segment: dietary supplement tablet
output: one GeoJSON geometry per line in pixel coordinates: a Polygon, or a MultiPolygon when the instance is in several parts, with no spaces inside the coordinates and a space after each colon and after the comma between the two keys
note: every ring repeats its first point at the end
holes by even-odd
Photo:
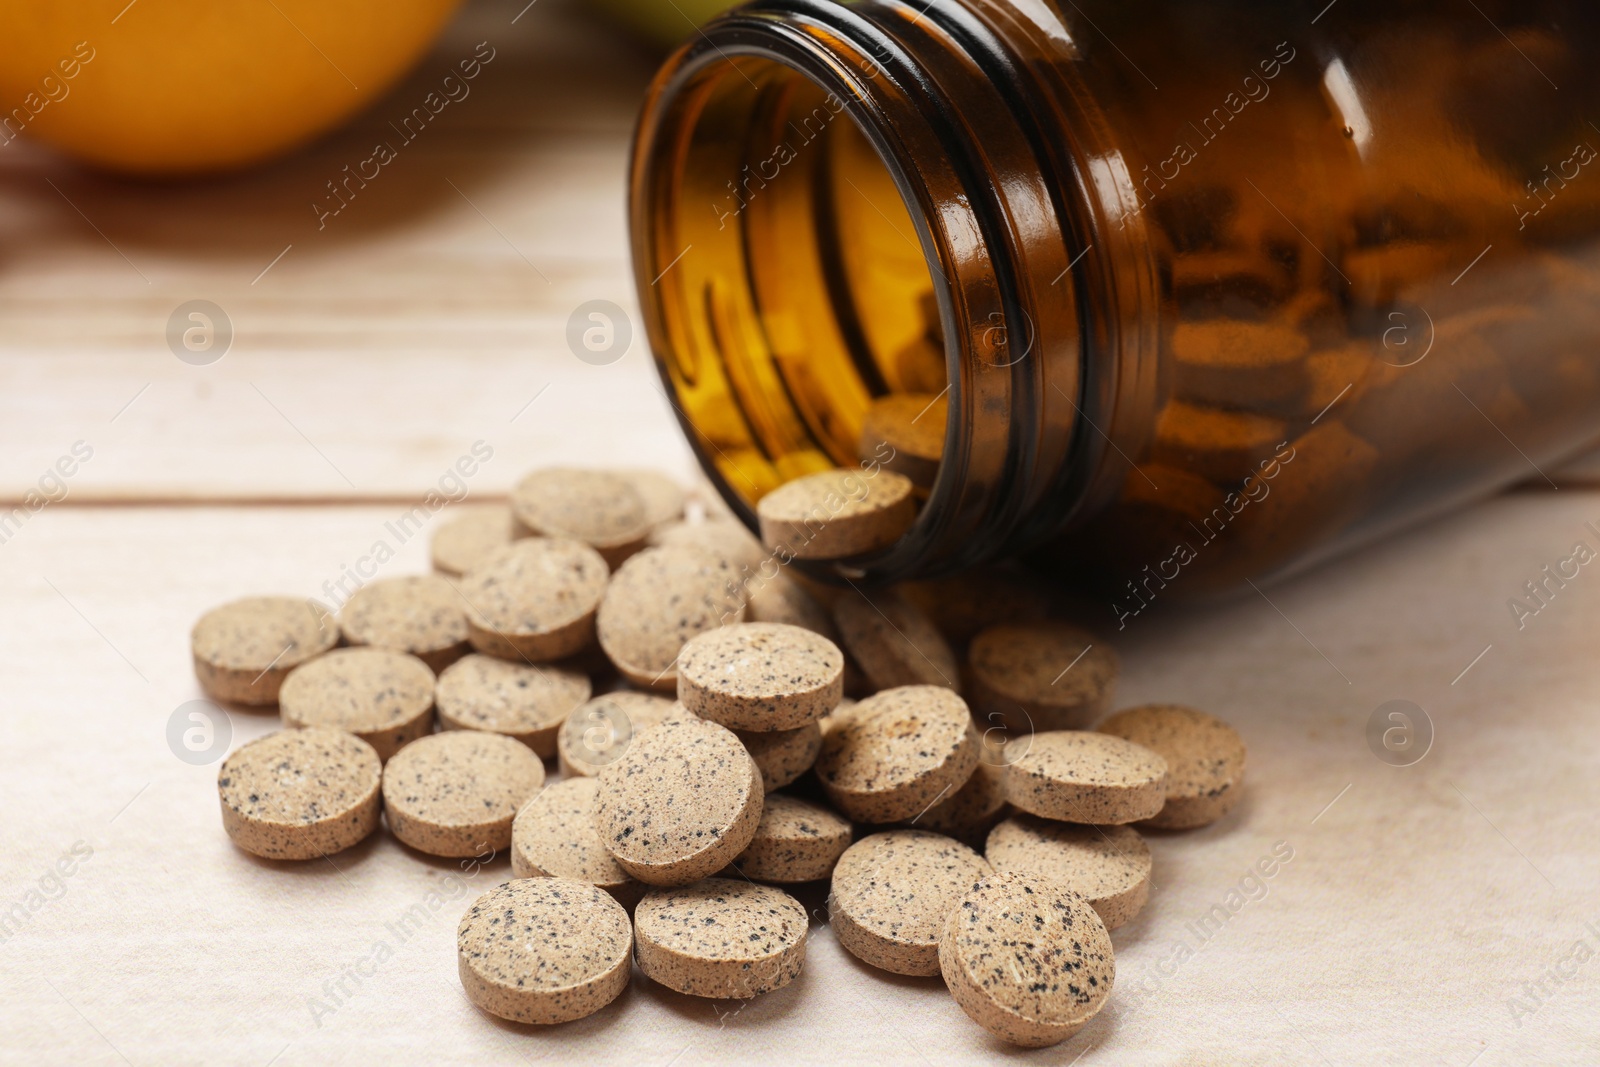
{"type": "Polygon", "coordinates": [[[384,648],[365,647],[337,649],[295,669],[284,682],[280,692],[280,714],[285,724],[292,727],[325,726],[346,731],[369,743],[385,762],[407,744],[432,731],[435,681],[431,668],[417,657],[384,648]]]}
{"type": "Polygon", "coordinates": [[[987,725],[1002,725],[1015,732],[1087,729],[1110,709],[1120,664],[1114,650],[1090,633],[1065,623],[1035,622],[1031,623],[1003,623],[984,630],[973,639],[968,652],[968,697],[976,718],[987,725]]]}
{"type": "Polygon", "coordinates": [[[1154,817],[1166,801],[1167,763],[1161,756],[1145,747],[1106,734],[1077,731],[1054,731],[1033,734],[1024,751],[1006,765],[1006,789],[1008,801],[1024,811],[1047,818],[1093,825],[1126,824],[1154,817]]]}
{"type": "Polygon", "coordinates": [[[682,519],[687,501],[686,491],[676,480],[660,471],[646,468],[628,468],[615,472],[630,483],[643,502],[645,523],[651,531],[668,524],[682,519]]]}
{"type": "Polygon", "coordinates": [[[829,878],[840,857],[851,844],[852,830],[849,822],[822,805],[783,794],[770,794],[765,799],[763,812],[752,841],[734,862],[734,868],[750,879],[764,882],[801,883],[829,878]]]}
{"type": "Polygon", "coordinates": [[[1159,812],[1147,820],[1147,825],[1164,829],[1190,829],[1208,824],[1226,815],[1240,798],[1247,753],[1242,739],[1232,727],[1217,718],[1190,708],[1172,705],[1150,705],[1120,711],[1099,726],[1098,731],[1137,743],[1161,755],[1169,765],[1165,804],[1159,812]]]}
{"type": "Polygon", "coordinates": [[[610,572],[606,562],[591,548],[577,541],[529,537],[497,552],[462,580],[461,591],[468,604],[467,618],[471,643],[479,652],[519,661],[546,662],[577,654],[593,643],[596,613],[607,587],[610,572]]]}
{"type": "Polygon", "coordinates": [[[475,857],[509,848],[514,815],[542,788],[545,772],[541,760],[524,744],[506,736],[473,731],[451,731],[422,738],[405,747],[385,766],[383,780],[384,807],[390,830],[404,843],[426,854],[447,857],[475,857]]]}
{"type": "Polygon", "coordinates": [[[801,627],[769,623],[745,623],[704,632],[686,641],[678,657],[678,698],[693,714],[735,729],[750,731],[787,731],[811,725],[834,709],[843,698],[844,655],[832,641],[801,627]]]}
{"type": "Polygon", "coordinates": [[[763,792],[758,769],[738,738],[722,726],[688,716],[674,716],[636,736],[621,757],[601,768],[595,818],[601,840],[625,870],[639,880],[655,885],[686,885],[722,869],[748,846],[761,816],[763,792]]]}
{"type": "Polygon", "coordinates": [[[945,917],[974,886],[993,871],[989,863],[973,850],[943,835],[914,830],[895,830],[868,836],[848,848],[834,867],[829,903],[830,923],[842,946],[868,964],[894,973],[930,976],[939,973],[938,942],[945,917]]]}
{"type": "Polygon", "coordinates": [[[880,459],[885,468],[903,475],[922,488],[931,487],[937,475],[944,448],[948,413],[947,394],[900,393],[874,399],[868,411],[859,440],[858,457],[864,461],[880,459]]]}
{"type": "Polygon", "coordinates": [[[513,539],[513,520],[510,508],[504,505],[472,505],[459,509],[437,529],[430,542],[431,561],[435,570],[447,576],[459,577],[474,569],[495,552],[510,545],[513,539]]]}
{"type": "Polygon", "coordinates": [[[575,540],[591,546],[614,568],[643,546],[653,524],[646,502],[629,477],[616,472],[552,467],[531,472],[513,490],[511,502],[516,536],[538,536],[575,540]]]}
{"type": "Polygon", "coordinates": [[[822,731],[819,723],[812,724],[792,730],[757,732],[737,730],[733,731],[743,744],[761,772],[765,790],[769,793],[792,783],[813,766],[822,747],[822,731]]]}
{"type": "Polygon", "coordinates": [[[278,860],[304,860],[336,853],[363,840],[375,830],[379,821],[381,764],[371,746],[352,735],[328,728],[315,727],[277,732],[241,746],[223,761],[217,778],[224,829],[238,847],[260,857],[278,860]]]}
{"type": "Polygon", "coordinates": [[[979,741],[966,705],[953,691],[935,686],[909,686],[881,692],[833,714],[815,765],[816,774],[831,802],[848,817],[859,822],[886,823],[912,819],[961,788],[974,771],[979,758],[979,741]]]}
{"type": "Polygon", "coordinates": [[[581,777],[557,782],[537,794],[517,813],[513,825],[511,851],[512,873],[516,878],[547,877],[571,879],[603,888],[627,908],[635,905],[647,887],[629,876],[606,850],[595,827],[594,810],[600,784],[594,779],[581,777]]]}
{"type": "Polygon", "coordinates": [[[539,757],[548,759],[556,755],[557,735],[567,718],[591,696],[591,683],[588,675],[551,664],[531,665],[473,653],[445,670],[437,680],[436,697],[439,719],[446,728],[487,731],[512,737],[529,746],[539,757]]]}
{"type": "Polygon", "coordinates": [[[436,574],[378,579],[355,591],[339,614],[340,629],[348,645],[388,648],[416,656],[437,673],[470,651],[465,601],[452,583],[436,574]]]}
{"type": "Polygon", "coordinates": [[[1006,1041],[1025,1047],[1043,1047],[1060,1043],[1075,1034],[1105,1005],[1115,979],[1115,960],[1109,936],[1096,912],[1077,893],[1048,879],[1014,873],[997,873],[983,880],[944,918],[939,944],[940,972],[961,1009],[982,1027],[1006,1041]]]}
{"type": "Polygon", "coordinates": [[[1137,831],[1127,826],[1087,826],[1058,822],[1018,813],[995,826],[988,838],[984,854],[997,871],[1035,875],[1062,883],[1086,898],[1109,930],[1115,930],[1135,917],[1148,900],[1153,862],[1149,848],[1137,831]]]}
{"type": "Polygon", "coordinates": [[[917,514],[911,479],[885,468],[873,474],[857,469],[840,469],[808,475],[789,482],[761,498],[757,508],[763,543],[775,549],[785,549],[791,558],[810,560],[844,559],[888,547],[909,529],[917,514]]]}
{"type": "Polygon", "coordinates": [[[572,1021],[591,1015],[616,999],[628,983],[634,937],[628,915],[620,904],[598,887],[565,878],[535,878],[507,882],[482,895],[465,914],[457,930],[458,971],[468,998],[483,1011],[515,1022],[545,1025],[572,1021]]]}
{"type": "Polygon", "coordinates": [[[620,757],[640,732],[662,721],[678,707],[674,701],[659,696],[623,690],[597,696],[581,705],[569,715],[558,732],[556,745],[559,765],[565,777],[598,775],[600,768],[620,757]]]}
{"type": "Polygon", "coordinates": [[[955,655],[931,619],[897,591],[877,591],[869,593],[857,591],[840,597],[834,606],[834,616],[842,645],[876,689],[886,689],[904,685],[938,685],[960,691],[960,669],[955,655]]]}
{"type": "Polygon", "coordinates": [[[678,656],[684,644],[698,634],[744,621],[744,603],[729,562],[704,550],[687,546],[649,548],[628,561],[614,575],[600,605],[596,626],[601,647],[623,676],[637,686],[676,693],[678,656]]]}
{"type": "Polygon", "coordinates": [[[190,636],[195,674],[203,690],[214,699],[252,706],[267,706],[277,702],[281,684],[293,669],[336,646],[339,636],[332,612],[316,601],[289,597],[253,597],[237,600],[207,612],[197,621],[190,636]]]}
{"type": "Polygon", "coordinates": [[[803,907],[783,890],[739,880],[708,878],[686,887],[653,890],[640,902],[635,913],[638,964],[646,976],[679,993],[710,998],[751,998],[786,986],[798,976],[804,964],[808,917],[803,907]]]}

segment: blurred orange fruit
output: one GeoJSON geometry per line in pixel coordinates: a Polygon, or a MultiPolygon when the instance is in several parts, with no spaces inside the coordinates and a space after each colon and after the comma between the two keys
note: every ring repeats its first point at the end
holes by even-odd
{"type": "Polygon", "coordinates": [[[235,169],[282,154],[339,124],[388,89],[425,51],[461,0],[131,0],[0,0],[0,148],[25,133],[99,167],[142,175],[175,175],[235,169]]]}

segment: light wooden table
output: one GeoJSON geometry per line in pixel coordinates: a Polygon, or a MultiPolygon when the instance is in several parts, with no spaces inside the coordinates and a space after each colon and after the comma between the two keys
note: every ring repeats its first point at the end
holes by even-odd
{"type": "MultiPolygon", "coordinates": [[[[476,440],[496,449],[471,491],[488,499],[536,462],[650,463],[689,477],[691,464],[639,344],[607,368],[576,360],[563,339],[570,310],[592,298],[634,309],[624,258],[623,167],[634,104],[654,61],[550,0],[510,24],[521,3],[472,6],[427,66],[353,129],[263,173],[198,187],[119,186],[17,146],[0,153],[0,495],[17,501],[76,440],[94,447],[68,491],[0,546],[0,922],[0,1062],[138,1064],[601,1063],[1144,1064],[1596,1064],[1600,1054],[1600,845],[1600,665],[1594,652],[1600,573],[1587,568],[1519,631],[1506,602],[1600,522],[1600,492],[1513,493],[1255,598],[1141,621],[1116,640],[1125,662],[1121,701],[1178,700],[1219,711],[1240,726],[1252,751],[1248,798],[1228,820],[1195,834],[1153,836],[1156,890],[1144,915],[1115,935],[1120,973],[1112,1005],[1074,1042],[1039,1053],[1005,1049],[967,1022],[937,981],[887,977],[856,962],[816,923],[802,979],[746,1006],[674,996],[639,977],[616,1005],[581,1023],[542,1032],[499,1023],[466,1004],[454,972],[453,929],[468,901],[510,874],[504,859],[475,871],[421,860],[384,835],[325,864],[263,864],[231,848],[218,823],[213,766],[189,766],[168,750],[168,718],[197,693],[188,662],[186,630],[203,609],[249,591],[315,595],[476,440]],[[487,38],[499,53],[469,98],[321,233],[308,204],[377,126],[426,91],[442,65],[487,38]],[[170,311],[196,297],[224,306],[237,332],[231,351],[209,368],[180,364],[163,339],[170,311]],[[1364,735],[1374,709],[1395,698],[1426,709],[1437,737],[1421,763],[1400,769],[1378,761],[1364,735]],[[1293,858],[1265,883],[1246,876],[1274,847],[1293,858]],[[395,924],[418,904],[431,918],[403,939],[395,924]],[[77,846],[70,877],[49,874],[77,846]]],[[[233,745],[273,730],[272,715],[232,715],[233,745]]],[[[385,574],[425,569],[424,538],[405,542],[385,574]]]]}

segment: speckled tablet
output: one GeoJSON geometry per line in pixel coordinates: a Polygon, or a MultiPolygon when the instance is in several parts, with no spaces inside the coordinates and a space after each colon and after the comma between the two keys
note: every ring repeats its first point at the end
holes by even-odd
{"type": "Polygon", "coordinates": [[[646,468],[626,468],[615,472],[631,484],[643,503],[645,524],[652,530],[681,519],[684,513],[687,497],[685,489],[677,481],[660,471],[646,468]]]}
{"type": "Polygon", "coordinates": [[[809,919],[803,907],[783,890],[729,879],[709,878],[685,887],[651,891],[636,908],[637,960],[643,973],[660,984],[683,994],[711,998],[751,998],[786,986],[800,974],[804,961],[809,919]]]}
{"type": "Polygon", "coordinates": [[[1106,734],[1078,731],[1054,731],[1032,734],[1026,751],[1017,755],[1006,767],[1006,789],[1008,800],[1019,809],[1047,818],[1093,825],[1125,824],[1151,818],[1160,811],[1166,799],[1167,761],[1148,748],[1106,734]]]}
{"type": "Polygon", "coordinates": [[[214,699],[252,706],[267,706],[277,702],[282,682],[293,669],[336,646],[340,636],[331,611],[315,601],[290,597],[254,597],[237,600],[207,612],[196,623],[190,636],[195,674],[203,690],[214,699]]]}
{"type": "Polygon", "coordinates": [[[687,716],[673,716],[637,736],[620,758],[602,768],[598,776],[600,788],[595,817],[601,839],[625,870],[639,880],[655,885],[686,885],[722,869],[749,845],[761,816],[763,791],[758,770],[738,738],[722,726],[687,716]]]}
{"type": "Polygon", "coordinates": [[[1029,622],[1048,618],[1053,606],[1048,581],[1041,576],[1010,566],[991,565],[973,568],[941,578],[900,583],[895,589],[924,612],[953,646],[964,647],[983,629],[1002,622],[1029,622]]]}
{"type": "Polygon", "coordinates": [[[1077,1033],[1105,1004],[1115,980],[1115,961],[1111,941],[1100,918],[1083,898],[1064,886],[1032,875],[997,873],[978,884],[945,917],[939,943],[940,972],[962,1010],[983,1028],[1007,1041],[1027,1048],[1055,1045],[1077,1033]]]}
{"type": "Polygon", "coordinates": [[[338,618],[345,641],[351,645],[387,648],[417,656],[437,674],[470,651],[465,600],[450,581],[434,574],[380,579],[363,586],[346,602],[338,618]]]}
{"type": "Polygon", "coordinates": [[[594,776],[604,766],[620,757],[640,732],[662,721],[679,706],[674,701],[655,695],[619,690],[593,698],[572,712],[558,731],[556,745],[559,765],[564,776],[594,776]]]}
{"type": "Polygon", "coordinates": [[[1148,900],[1153,862],[1150,850],[1137,831],[1127,826],[1088,826],[1058,822],[1018,813],[996,825],[989,835],[984,854],[997,871],[1029,874],[1054,880],[1076,891],[1089,902],[1109,930],[1117,929],[1135,917],[1148,900]]]}
{"type": "Polygon", "coordinates": [[[463,916],[457,932],[458,971],[468,998],[487,1013],[520,1023],[548,1025],[584,1018],[611,1003],[624,990],[630,977],[633,936],[628,914],[610,895],[592,885],[562,878],[537,878],[509,881],[480,896],[463,916]]]}
{"type": "Polygon", "coordinates": [[[527,538],[495,553],[463,579],[460,588],[468,604],[467,618],[471,643],[478,651],[517,661],[547,662],[576,654],[594,641],[595,615],[611,574],[608,565],[592,548],[573,540],[527,538]]]}
{"type": "Polygon", "coordinates": [[[474,569],[497,551],[510,545],[513,539],[513,521],[510,508],[503,505],[476,505],[462,508],[440,526],[431,539],[430,552],[433,569],[448,576],[459,577],[474,569]]]}
{"type": "Polygon", "coordinates": [[[696,547],[713,553],[729,563],[733,573],[742,581],[759,574],[770,555],[763,545],[740,523],[730,518],[714,518],[698,522],[680,521],[667,524],[652,533],[648,542],[654,547],[696,547]]]}
{"type": "Polygon", "coordinates": [[[833,714],[815,765],[816,773],[831,802],[848,817],[859,822],[885,823],[912,819],[964,785],[978,763],[979,741],[966,705],[953,691],[935,686],[908,686],[881,692],[833,714]]]}
{"type": "Polygon", "coordinates": [[[625,678],[637,686],[675,693],[677,686],[677,658],[684,644],[698,634],[744,621],[744,602],[731,565],[724,559],[699,548],[680,546],[647,549],[628,561],[614,575],[600,605],[596,625],[600,645],[625,678]]]}
{"type": "Polygon", "coordinates": [[[617,472],[551,467],[530,472],[513,490],[511,504],[517,537],[530,535],[575,540],[593,547],[613,568],[644,546],[652,526],[645,500],[628,476],[617,472]]]}
{"type": "Polygon", "coordinates": [[[886,469],[869,472],[853,468],[821,472],[795,479],[762,497],[757,506],[762,541],[771,548],[784,550],[791,558],[810,560],[841,559],[869,553],[892,545],[909,529],[917,515],[913,483],[905,476],[886,469]]]}
{"type": "Polygon", "coordinates": [[[930,976],[939,973],[938,942],[945,916],[979,881],[993,872],[989,863],[971,848],[943,835],[914,830],[894,830],[865,837],[844,851],[833,872],[829,902],[830,924],[843,947],[868,964],[899,974],[930,976]]]}
{"type": "Polygon", "coordinates": [[[594,810],[600,784],[594,779],[581,777],[558,782],[541,791],[518,812],[512,826],[511,863],[515,878],[550,877],[570,879],[599,886],[631,909],[647,888],[624,871],[602,844],[595,827],[594,810]]]}
{"type": "Polygon", "coordinates": [[[843,698],[844,653],[828,639],[800,627],[769,623],[745,623],[701,633],[685,643],[678,657],[678,699],[696,715],[732,728],[749,731],[794,730],[814,723],[833,710],[843,698]]]}
{"type": "Polygon", "coordinates": [[[840,597],[833,608],[842,645],[877,690],[906,685],[938,685],[960,690],[960,668],[953,651],[928,616],[897,591],[855,592],[840,597]]]}
{"type": "Polygon", "coordinates": [[[830,612],[801,584],[785,574],[777,573],[768,578],[758,574],[746,579],[745,587],[748,595],[747,618],[753,622],[778,623],[802,627],[837,643],[837,630],[830,612]]]}
{"type": "Polygon", "coordinates": [[[479,730],[511,736],[529,746],[541,759],[555,757],[558,732],[569,716],[591,696],[591,683],[588,675],[553,665],[534,666],[474,653],[451,666],[439,676],[435,692],[440,721],[446,728],[479,730]]]}
{"type": "Polygon", "coordinates": [[[280,692],[280,714],[285,724],[292,727],[324,726],[346,731],[369,743],[385,762],[407,744],[432,731],[435,681],[432,670],[417,657],[384,648],[365,647],[336,649],[295,669],[284,682],[280,692]]]}
{"type": "Polygon", "coordinates": [[[384,807],[390,830],[404,843],[426,854],[448,857],[476,856],[509,848],[514,815],[543,787],[544,765],[528,747],[510,737],[474,731],[451,731],[422,738],[403,749],[385,766],[383,780],[384,807]]]}
{"type": "Polygon", "coordinates": [[[802,883],[829,878],[840,857],[851,844],[852,828],[848,821],[825,807],[802,799],[781,794],[770,794],[766,798],[762,815],[750,844],[734,862],[734,868],[747,877],[758,881],[782,883],[802,883]]]}
{"type": "Polygon", "coordinates": [[[865,419],[858,444],[858,456],[865,462],[887,455],[883,462],[886,467],[907,477],[916,485],[924,488],[931,487],[937,475],[944,448],[948,415],[946,394],[935,395],[913,393],[884,396],[873,401],[865,419]]]}
{"type": "Polygon", "coordinates": [[[1097,730],[1145,746],[1165,758],[1168,768],[1165,805],[1146,824],[1161,829],[1190,829],[1208,824],[1228,814],[1241,795],[1247,754],[1242,738],[1231,726],[1212,716],[1184,706],[1154,705],[1121,710],[1099,726],[1097,730]]]}
{"type": "Polygon", "coordinates": [[[792,783],[813,766],[822,747],[822,731],[819,723],[813,723],[793,730],[761,732],[734,730],[761,772],[765,791],[769,793],[792,783]]]}
{"type": "Polygon", "coordinates": [[[976,634],[968,651],[968,698],[978,720],[1023,732],[1088,728],[1109,709],[1118,676],[1119,660],[1112,648],[1086,631],[1062,622],[1002,623],[976,634]]]}
{"type": "MultiPolygon", "coordinates": [[[[1009,808],[1005,793],[1006,743],[997,731],[986,731],[980,738],[979,761],[967,782],[919,815],[909,825],[914,828],[944,834],[981,851],[989,832],[1005,815],[1009,808]]],[[[1024,741],[1019,744],[1018,752],[1026,745],[1024,741]]]]}
{"type": "Polygon", "coordinates": [[[367,838],[379,822],[381,763],[370,745],[349,734],[326,727],[279,731],[244,745],[224,759],[217,778],[224,829],[239,849],[270,860],[305,860],[338,852],[367,838]]]}

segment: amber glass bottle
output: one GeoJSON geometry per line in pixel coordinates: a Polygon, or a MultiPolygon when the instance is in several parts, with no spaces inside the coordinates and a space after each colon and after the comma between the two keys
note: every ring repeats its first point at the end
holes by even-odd
{"type": "Polygon", "coordinates": [[[934,441],[918,522],[893,548],[845,563],[850,573],[888,581],[1022,552],[1121,590],[1120,609],[1276,573],[1525,478],[1600,438],[1600,8],[1578,0],[1183,0],[855,0],[762,0],[718,20],[671,58],[653,86],[641,119],[631,186],[638,288],[663,377],[708,472],[746,520],[762,494],[801,473],[859,462],[894,412],[934,441]]]}

